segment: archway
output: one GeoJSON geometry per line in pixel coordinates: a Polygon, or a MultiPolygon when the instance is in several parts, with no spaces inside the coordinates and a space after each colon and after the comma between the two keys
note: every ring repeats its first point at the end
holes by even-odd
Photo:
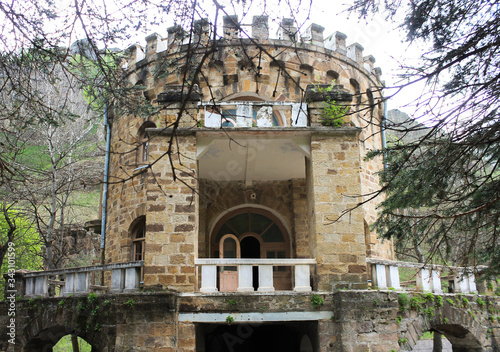
{"type": "MultiPolygon", "coordinates": [[[[220,258],[220,242],[226,235],[231,234],[236,238],[240,245],[242,258],[249,258],[258,259],[262,258],[273,259],[277,259],[290,258],[290,241],[288,233],[283,224],[278,218],[269,211],[261,208],[251,207],[242,207],[229,212],[220,218],[213,229],[211,237],[211,256],[214,258],[220,258]]],[[[291,289],[291,271],[290,267],[280,266],[273,268],[273,274],[276,290],[287,290],[291,289]]],[[[258,287],[258,267],[254,266],[253,279],[254,288],[258,287]]]]}
{"type": "Polygon", "coordinates": [[[57,352],[68,351],[74,351],[72,342],[76,342],[80,352],[92,352],[100,350],[100,346],[94,346],[87,340],[87,336],[81,337],[74,331],[70,331],[67,327],[59,326],[53,326],[53,327],[42,330],[34,337],[30,339],[24,347],[24,351],[36,352],[51,351],[57,352]]]}

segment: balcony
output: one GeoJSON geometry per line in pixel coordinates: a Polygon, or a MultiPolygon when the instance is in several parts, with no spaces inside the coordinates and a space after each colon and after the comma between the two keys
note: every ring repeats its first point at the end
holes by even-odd
{"type": "MultiPolygon", "coordinates": [[[[16,291],[18,295],[28,297],[53,297],[75,295],[85,295],[91,292],[97,292],[101,291],[114,293],[127,292],[132,292],[138,290],[140,285],[141,268],[145,265],[143,261],[136,262],[122,263],[103,265],[42,271],[38,272],[20,271],[16,272],[16,291]],[[100,281],[97,274],[108,271],[111,271],[111,281],[109,286],[99,285],[100,281]]],[[[8,286],[7,292],[13,288],[8,286]]]]}
{"type": "Polygon", "coordinates": [[[293,273],[292,287],[294,292],[308,292],[312,291],[311,282],[310,266],[316,264],[316,259],[237,259],[233,258],[227,259],[206,258],[202,259],[196,259],[195,264],[201,268],[201,283],[200,292],[205,293],[212,293],[220,291],[255,292],[254,282],[254,272],[253,267],[257,268],[258,283],[257,292],[272,292],[276,291],[274,279],[278,268],[289,267],[293,273]],[[221,269],[229,267],[233,269],[227,280],[234,280],[234,285],[220,282],[226,280],[220,276],[223,276],[221,269]],[[234,289],[227,290],[231,285],[234,289]],[[223,288],[221,291],[221,284],[223,288]]]}

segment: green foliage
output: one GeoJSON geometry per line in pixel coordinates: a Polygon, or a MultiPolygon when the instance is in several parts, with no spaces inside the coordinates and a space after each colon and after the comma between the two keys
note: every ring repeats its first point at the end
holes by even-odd
{"type": "MultiPolygon", "coordinates": [[[[53,348],[53,352],[62,352],[73,351],[73,349],[71,339],[71,335],[66,335],[61,338],[53,348]]],[[[79,337],[78,336],[78,341],[79,351],[82,352],[91,352],[92,346],[83,339],[79,337]]]]}
{"type": "Polygon", "coordinates": [[[230,299],[227,302],[227,303],[229,307],[234,309],[238,304],[238,301],[230,299]]]}
{"type": "Polygon", "coordinates": [[[446,301],[449,305],[453,306],[455,305],[455,301],[453,299],[449,298],[447,298],[446,301]]]}
{"type": "Polygon", "coordinates": [[[404,344],[408,343],[408,339],[406,338],[400,338],[399,337],[398,342],[400,345],[404,345],[404,344]]]}
{"type": "Polygon", "coordinates": [[[376,307],[380,306],[379,305],[379,303],[377,299],[374,299],[373,301],[373,305],[376,307]]]}
{"type": "Polygon", "coordinates": [[[396,321],[397,324],[400,324],[402,321],[402,316],[397,316],[396,321]]]}
{"type": "Polygon", "coordinates": [[[90,304],[94,304],[97,303],[98,299],[97,295],[93,292],[92,293],[91,292],[87,298],[87,300],[90,304]]]}
{"type": "Polygon", "coordinates": [[[420,296],[418,295],[414,295],[410,300],[410,306],[412,310],[417,311],[421,311],[422,309],[422,304],[423,302],[420,296]]]}
{"type": "Polygon", "coordinates": [[[415,41],[425,46],[426,53],[418,63],[404,66],[404,77],[410,82],[423,81],[435,88],[424,98],[418,97],[418,108],[409,119],[415,124],[389,126],[387,132],[399,133],[402,138],[384,151],[374,151],[371,156],[385,156],[386,168],[382,170],[381,177],[386,197],[379,206],[380,214],[375,223],[376,230],[384,238],[393,238],[398,252],[405,253],[415,248],[415,242],[421,248],[426,261],[437,261],[462,266],[483,264],[488,266],[488,274],[500,273],[500,248],[497,235],[500,231],[500,162],[500,140],[494,137],[500,128],[500,69],[495,60],[500,49],[497,30],[500,17],[498,3],[484,0],[442,1],[417,0],[406,6],[395,0],[388,0],[383,2],[355,1],[350,9],[364,16],[369,12],[385,9],[393,19],[403,19],[399,27],[405,29],[409,43],[415,41]]]}
{"type": "Polygon", "coordinates": [[[484,309],[486,305],[486,302],[480,297],[478,297],[476,301],[476,302],[480,308],[484,309]]]}
{"type": "MultiPolygon", "coordinates": [[[[324,107],[321,117],[321,122],[323,126],[339,127],[344,124],[344,116],[349,112],[349,107],[345,106],[339,105],[327,95],[325,94],[325,98],[324,107]]],[[[320,93],[328,93],[332,91],[336,81],[332,81],[330,85],[326,88],[319,87],[315,88],[315,91],[320,93]]]]}
{"type": "Polygon", "coordinates": [[[312,295],[310,300],[311,306],[317,309],[318,309],[324,305],[324,299],[318,295],[317,294],[313,294],[315,295],[312,295]]]}
{"type": "Polygon", "coordinates": [[[399,309],[401,312],[405,312],[408,308],[408,307],[410,300],[410,299],[406,293],[401,293],[397,295],[399,296],[398,297],[399,309]]]}
{"type": "Polygon", "coordinates": [[[462,305],[464,308],[468,307],[469,303],[469,301],[466,297],[462,297],[461,300],[462,305]]]}
{"type": "Polygon", "coordinates": [[[427,331],[422,334],[422,336],[418,339],[423,340],[429,340],[433,339],[434,335],[434,332],[432,331],[427,331]]]}
{"type": "Polygon", "coordinates": [[[423,298],[424,298],[424,300],[428,302],[432,302],[433,303],[435,298],[434,294],[430,292],[429,292],[425,294],[423,298]]]}
{"type": "Polygon", "coordinates": [[[436,305],[438,308],[442,308],[443,306],[443,297],[441,296],[437,296],[435,297],[436,301],[436,305]]]}
{"type": "Polygon", "coordinates": [[[123,304],[128,308],[133,308],[135,304],[136,303],[134,299],[129,299],[128,301],[123,304]]]}
{"type": "Polygon", "coordinates": [[[76,307],[78,313],[79,313],[87,309],[87,307],[83,302],[79,302],[76,307]]]}
{"type": "MultiPolygon", "coordinates": [[[[12,239],[13,247],[13,252],[7,252],[3,262],[0,267],[2,273],[7,273],[10,267],[16,270],[24,269],[33,270],[40,270],[42,267],[42,261],[40,255],[42,244],[39,235],[33,227],[31,222],[25,217],[21,211],[12,208],[7,211],[8,219],[16,226],[12,239]]],[[[8,246],[8,234],[10,227],[4,213],[1,209],[2,204],[0,202],[0,246],[8,246]]],[[[5,279],[3,275],[0,276],[0,287],[5,287],[5,279]]],[[[0,301],[4,299],[4,290],[0,289],[0,301]]]]}
{"type": "Polygon", "coordinates": [[[430,317],[434,317],[434,307],[429,307],[425,309],[424,310],[424,314],[425,314],[430,317]]]}
{"type": "Polygon", "coordinates": [[[448,318],[444,318],[443,320],[444,324],[448,324],[449,323],[449,319],[448,318]]]}
{"type": "Polygon", "coordinates": [[[234,318],[233,317],[229,315],[229,316],[226,317],[226,322],[229,326],[230,325],[234,322],[234,318]]]}

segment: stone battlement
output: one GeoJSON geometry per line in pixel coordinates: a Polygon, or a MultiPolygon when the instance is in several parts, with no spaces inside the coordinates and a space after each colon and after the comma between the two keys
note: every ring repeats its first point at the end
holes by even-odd
{"type": "MultiPolygon", "coordinates": [[[[294,21],[289,18],[283,18],[277,31],[275,40],[269,37],[269,29],[268,16],[254,16],[250,31],[245,26],[240,24],[237,16],[224,16],[223,23],[223,34],[215,36],[220,45],[235,45],[234,41],[238,41],[238,45],[268,45],[294,47],[308,50],[319,51],[329,54],[337,53],[351,64],[355,63],[380,79],[381,69],[374,66],[375,58],[371,55],[363,56],[364,47],[358,43],[347,44],[345,34],[337,31],[325,38],[323,33],[325,28],[313,22],[301,35],[294,25],[294,21]]],[[[158,54],[166,55],[206,45],[214,38],[213,27],[208,19],[193,21],[192,36],[183,27],[176,25],[168,28],[166,39],[156,32],[146,37],[146,47],[135,44],[126,49],[128,53],[126,68],[147,58],[151,59],[158,54]]]]}

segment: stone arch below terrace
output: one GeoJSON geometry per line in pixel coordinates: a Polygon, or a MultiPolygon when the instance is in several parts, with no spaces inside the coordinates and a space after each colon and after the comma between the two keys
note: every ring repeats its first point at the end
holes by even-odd
{"type": "Polygon", "coordinates": [[[400,327],[402,331],[401,338],[407,340],[407,342],[401,351],[412,351],[421,335],[427,331],[433,331],[438,332],[444,335],[452,345],[454,352],[476,352],[490,350],[484,348],[488,343],[486,336],[486,330],[480,322],[481,318],[473,318],[469,312],[465,309],[453,309],[449,307],[444,307],[434,312],[434,317],[430,317],[423,313],[417,314],[415,311],[410,313],[410,318],[403,319],[402,323],[400,327]]]}
{"type": "Polygon", "coordinates": [[[85,312],[75,313],[77,310],[77,299],[67,300],[63,307],[59,307],[59,300],[45,301],[43,307],[38,306],[38,310],[24,327],[19,335],[21,342],[20,346],[16,346],[15,351],[30,352],[37,352],[52,351],[53,348],[61,338],[69,334],[73,334],[83,339],[92,346],[92,352],[101,351],[108,351],[108,346],[114,346],[115,342],[116,330],[115,325],[108,325],[101,324],[100,328],[95,330],[95,324],[91,322],[84,316],[85,312]]]}

